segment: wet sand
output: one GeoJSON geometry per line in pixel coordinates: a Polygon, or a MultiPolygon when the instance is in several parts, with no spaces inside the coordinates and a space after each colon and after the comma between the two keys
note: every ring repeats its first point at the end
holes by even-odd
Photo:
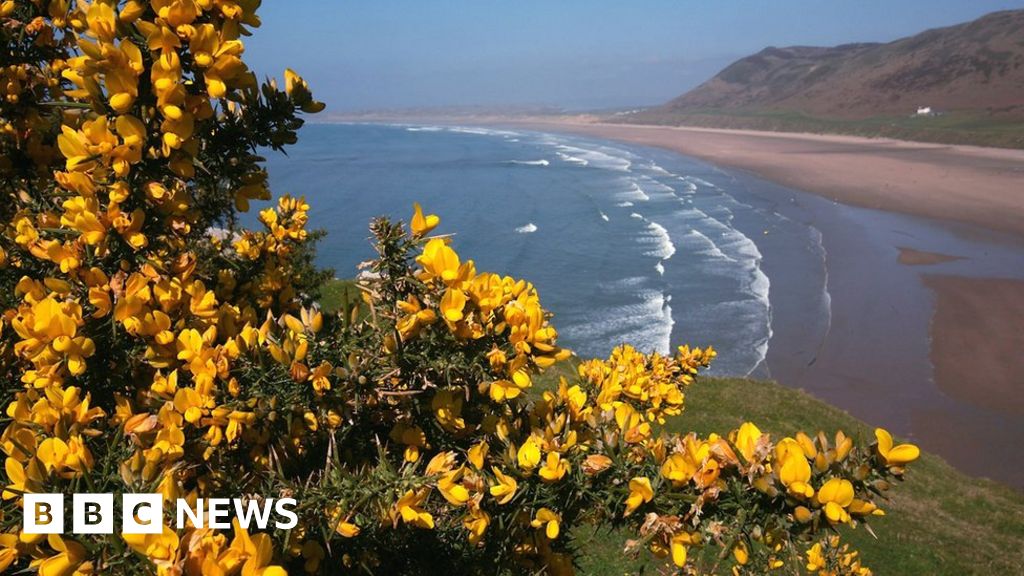
{"type": "Polygon", "coordinates": [[[938,294],[932,332],[942,337],[934,338],[931,353],[933,362],[937,367],[936,383],[951,396],[993,410],[1024,417],[1024,281],[1016,280],[967,278],[947,275],[927,275],[924,281],[938,294]]]}
{"type": "Polygon", "coordinates": [[[798,302],[786,302],[785,289],[800,278],[775,282],[790,271],[766,255],[773,293],[773,335],[767,361],[772,377],[787,385],[805,389],[871,423],[887,427],[920,443],[971,475],[987,476],[1024,488],[1024,460],[1008,458],[1024,435],[1024,251],[1024,152],[846,137],[571,122],[501,122],[543,131],[570,133],[668,149],[722,166],[741,169],[791,189],[811,193],[816,199],[781,188],[774,193],[782,213],[792,204],[802,206],[792,217],[805,219],[821,231],[826,251],[831,310],[826,333],[816,344],[800,334],[800,325],[809,318],[798,302]]]}
{"type": "Polygon", "coordinates": [[[906,247],[898,246],[899,251],[898,261],[902,264],[910,266],[924,266],[957,260],[963,258],[958,256],[954,256],[932,252],[924,251],[906,247]]]}

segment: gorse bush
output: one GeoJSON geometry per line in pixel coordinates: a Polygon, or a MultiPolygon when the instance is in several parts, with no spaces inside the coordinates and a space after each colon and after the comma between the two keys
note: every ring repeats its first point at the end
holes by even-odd
{"type": "Polygon", "coordinates": [[[570,529],[585,523],[622,529],[625,554],[655,554],[667,571],[757,573],[772,571],[867,574],[855,553],[838,541],[838,529],[880,514],[879,497],[919,453],[878,430],[876,442],[856,444],[841,432],[772,440],[750,422],[722,436],[668,435],[661,425],[683,412],[686,389],[715,356],[713,349],[681,347],[670,357],[619,346],[606,360],[571,361],[531,283],[478,270],[454,251],[448,238],[430,235],[439,220],[416,207],[408,225],[379,218],[370,225],[378,256],[360,274],[361,299],[327,315],[314,302],[328,274],[315,268],[305,200],[286,196],[259,213],[260,230],[244,230],[237,217],[253,201],[271,198],[259,151],[294,144],[302,115],[322,109],[300,77],[286,70],[283,91],[272,80],[260,84],[242,61],[243,37],[259,25],[257,0],[131,0],[127,1],[9,0],[0,3],[2,50],[0,73],[0,353],[5,411],[0,447],[4,454],[0,570],[55,576],[78,574],[261,575],[337,573],[418,574],[571,573],[578,554],[570,529]],[[236,521],[231,529],[166,525],[160,535],[34,535],[21,533],[23,493],[159,492],[168,502],[238,496],[258,506],[268,498],[294,497],[299,522],[293,529],[260,531],[236,521]],[[562,375],[554,384],[535,384],[546,369],[562,375]]]}

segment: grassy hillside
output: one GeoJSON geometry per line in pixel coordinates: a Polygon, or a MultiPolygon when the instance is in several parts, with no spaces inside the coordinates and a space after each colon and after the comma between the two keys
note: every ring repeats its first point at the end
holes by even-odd
{"type": "MultiPolygon", "coordinates": [[[[924,454],[908,473],[907,481],[893,489],[887,516],[871,520],[877,539],[863,529],[846,532],[843,538],[857,546],[868,565],[879,575],[900,574],[956,575],[975,574],[1024,574],[1024,495],[994,482],[969,477],[955,470],[936,455],[924,454]]],[[[761,429],[776,438],[801,430],[809,431],[841,429],[859,439],[873,439],[873,428],[842,411],[801,392],[772,383],[740,379],[708,379],[700,379],[687,394],[686,410],[675,425],[678,431],[693,430],[703,434],[714,431],[725,432],[747,420],[756,422],[761,429]]],[[[644,565],[624,558],[620,554],[626,535],[582,531],[575,536],[584,541],[589,552],[583,562],[584,573],[596,576],[608,576],[637,573],[644,565]]]]}
{"type": "Polygon", "coordinates": [[[336,312],[342,308],[346,303],[353,304],[361,299],[360,293],[353,280],[334,279],[322,286],[319,297],[319,301],[323,309],[328,312],[336,312]]]}
{"type": "MultiPolygon", "coordinates": [[[[865,530],[845,531],[844,539],[856,545],[875,574],[955,575],[978,574],[1024,574],[1024,494],[999,484],[963,475],[938,457],[925,453],[910,469],[907,481],[893,489],[887,516],[871,520],[878,540],[865,530]]],[[[687,392],[685,413],[669,428],[678,432],[725,433],[745,421],[755,421],[762,430],[776,438],[803,430],[809,432],[843,430],[859,441],[873,441],[873,427],[805,393],[773,383],[741,379],[700,378],[687,392]]],[[[580,528],[573,535],[587,551],[582,562],[582,573],[593,576],[617,576],[642,572],[656,573],[656,566],[626,558],[620,553],[628,535],[580,528]]],[[[335,280],[324,287],[320,301],[327,311],[339,310],[343,302],[358,302],[358,290],[352,281],[335,280]]],[[[567,375],[575,369],[574,363],[564,363],[543,375],[537,389],[555,385],[559,375],[567,375]]]]}

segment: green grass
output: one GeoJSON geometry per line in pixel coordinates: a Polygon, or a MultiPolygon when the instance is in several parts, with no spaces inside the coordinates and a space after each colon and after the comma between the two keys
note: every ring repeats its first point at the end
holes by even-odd
{"type": "Polygon", "coordinates": [[[361,297],[360,292],[356,285],[354,280],[333,279],[324,284],[321,288],[319,302],[323,310],[328,313],[335,313],[343,307],[346,302],[351,303],[360,301],[361,297]]]}
{"type": "MultiPolygon", "coordinates": [[[[972,478],[958,472],[940,458],[927,453],[907,471],[907,480],[893,488],[885,517],[871,520],[877,539],[862,528],[844,531],[844,539],[859,548],[866,564],[878,575],[901,574],[955,575],[974,574],[1024,574],[1024,494],[991,481],[972,478]]],[[[673,424],[673,431],[726,432],[749,420],[776,439],[802,430],[810,432],[842,430],[863,441],[873,441],[873,428],[842,411],[803,393],[777,384],[740,379],[701,379],[687,391],[686,412],[673,424]]],[[[582,568],[585,575],[606,576],[638,573],[644,564],[623,557],[621,551],[628,535],[580,529],[574,536],[586,545],[582,568]]],[[[1020,455],[1008,454],[1009,459],[1020,455]]]]}
{"type": "Polygon", "coordinates": [[[1019,116],[993,115],[982,112],[952,112],[934,117],[898,116],[883,116],[861,119],[851,119],[816,117],[792,111],[759,109],[737,110],[704,109],[685,113],[675,113],[652,109],[636,115],[617,117],[613,121],[659,124],[793,132],[844,134],[871,137],[886,137],[907,140],[954,144],[964,144],[1012,148],[1024,148],[1024,120],[1019,116]]]}

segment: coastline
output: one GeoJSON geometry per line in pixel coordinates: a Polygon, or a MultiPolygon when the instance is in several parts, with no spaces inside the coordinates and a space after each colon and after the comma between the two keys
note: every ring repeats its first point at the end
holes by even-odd
{"type": "MultiPolygon", "coordinates": [[[[1023,383],[1013,375],[1024,373],[1024,355],[1009,353],[991,343],[1013,341],[1014,327],[1024,326],[1020,292],[1000,287],[1004,282],[1024,281],[1024,237],[969,223],[860,206],[772,180],[759,173],[686,153],[660,140],[649,142],[616,138],[615,133],[589,134],[578,123],[528,122],[520,118],[381,119],[348,123],[378,125],[404,132],[467,134],[528,146],[528,155],[501,157],[532,161],[530,166],[516,171],[518,202],[541,207],[545,197],[536,195],[556,178],[565,189],[589,198],[579,187],[581,158],[567,157],[567,150],[607,150],[613,157],[635,155],[641,162],[603,165],[639,178],[679,178],[685,187],[698,184],[709,192],[693,198],[700,210],[710,210],[745,240],[754,242],[755,268],[764,271],[768,324],[764,350],[753,348],[765,333],[745,330],[753,324],[733,315],[744,311],[747,298],[723,300],[724,308],[706,307],[699,295],[710,287],[686,272],[687,254],[701,254],[702,243],[687,245],[687,222],[674,229],[683,248],[662,271],[658,315],[670,314],[669,343],[711,344],[731,351],[717,365],[716,375],[772,380],[805,391],[859,418],[912,440],[972,476],[985,476],[1024,490],[1024,462],[1010,457],[1024,433],[1024,411],[984,400],[994,388],[1002,397],[1019,392],[1023,383]],[[547,155],[520,138],[552,143],[568,136],[572,147],[547,155]],[[970,301],[970,313],[942,320],[970,301]],[[645,174],[653,165],[662,175],[645,174]],[[676,290],[691,297],[672,298],[676,290]]],[[[1014,159],[1014,151],[970,149],[966,160],[935,165],[922,161],[918,150],[912,159],[880,151],[873,140],[785,134],[780,137],[801,142],[806,151],[814,152],[817,141],[842,141],[845,153],[819,153],[816,168],[822,173],[859,149],[864,176],[856,182],[869,191],[887,176],[871,169],[878,154],[890,162],[910,162],[918,173],[957,172],[965,161],[973,172],[984,171],[976,155],[994,154],[1004,163],[1014,159]]],[[[758,135],[741,143],[773,162],[799,172],[800,161],[780,151],[761,147],[761,139],[777,134],[758,135]]],[[[605,212],[586,202],[564,214],[573,221],[607,223],[605,212]]],[[[564,336],[575,337],[568,326],[590,326],[584,311],[552,303],[564,322],[568,308],[578,315],[565,326],[564,336]]],[[[603,233],[574,239],[598,258],[619,244],[594,244],[603,233]]],[[[643,320],[644,332],[632,331],[621,338],[644,347],[651,344],[650,322],[643,320]]],[[[578,266],[579,249],[553,250],[566,266],[578,266]]],[[[676,131],[688,146],[700,147],[703,129],[696,135],[676,131]]],[[[609,304],[602,292],[591,290],[585,294],[591,305],[609,304]]],[[[702,229],[711,244],[722,243],[720,228],[702,229]]],[[[633,209],[608,207],[613,225],[633,209]]],[[[643,316],[629,315],[632,322],[656,313],[643,298],[643,316]]],[[[437,201],[448,197],[448,188],[440,178],[437,201]]],[[[617,193],[601,180],[593,191],[617,193]]],[[[534,268],[528,275],[539,282],[545,278],[534,268]]],[[[733,413],[737,424],[751,414],[733,413]]],[[[647,266],[647,262],[623,260],[624,264],[647,266]]],[[[533,221],[524,214],[516,227],[533,221]]]]}
{"type": "MultiPolygon", "coordinates": [[[[767,362],[773,378],[789,386],[802,388],[871,422],[887,426],[913,438],[966,472],[988,476],[1024,488],[1024,467],[1005,458],[1024,434],[1024,380],[1024,354],[1010,354],[1005,344],[1019,341],[1019,327],[1024,325],[1024,264],[1024,189],[1014,194],[1024,179],[1024,151],[927,144],[851,137],[565,122],[505,121],[487,123],[548,132],[568,133],[669,150],[744,172],[818,198],[801,202],[810,207],[808,218],[823,234],[828,251],[829,290],[832,300],[831,326],[818,351],[808,351],[804,342],[783,332],[773,337],[767,362]],[[834,206],[857,216],[836,216],[834,206]]],[[[790,302],[791,318],[800,318],[799,303],[790,302]]]]}
{"type": "Polygon", "coordinates": [[[725,167],[742,169],[783,185],[856,206],[971,224],[1024,237],[1024,150],[911,142],[880,138],[667,126],[656,126],[604,123],[580,119],[568,119],[556,121],[509,119],[494,122],[545,131],[559,131],[667,149],[725,167]]]}

